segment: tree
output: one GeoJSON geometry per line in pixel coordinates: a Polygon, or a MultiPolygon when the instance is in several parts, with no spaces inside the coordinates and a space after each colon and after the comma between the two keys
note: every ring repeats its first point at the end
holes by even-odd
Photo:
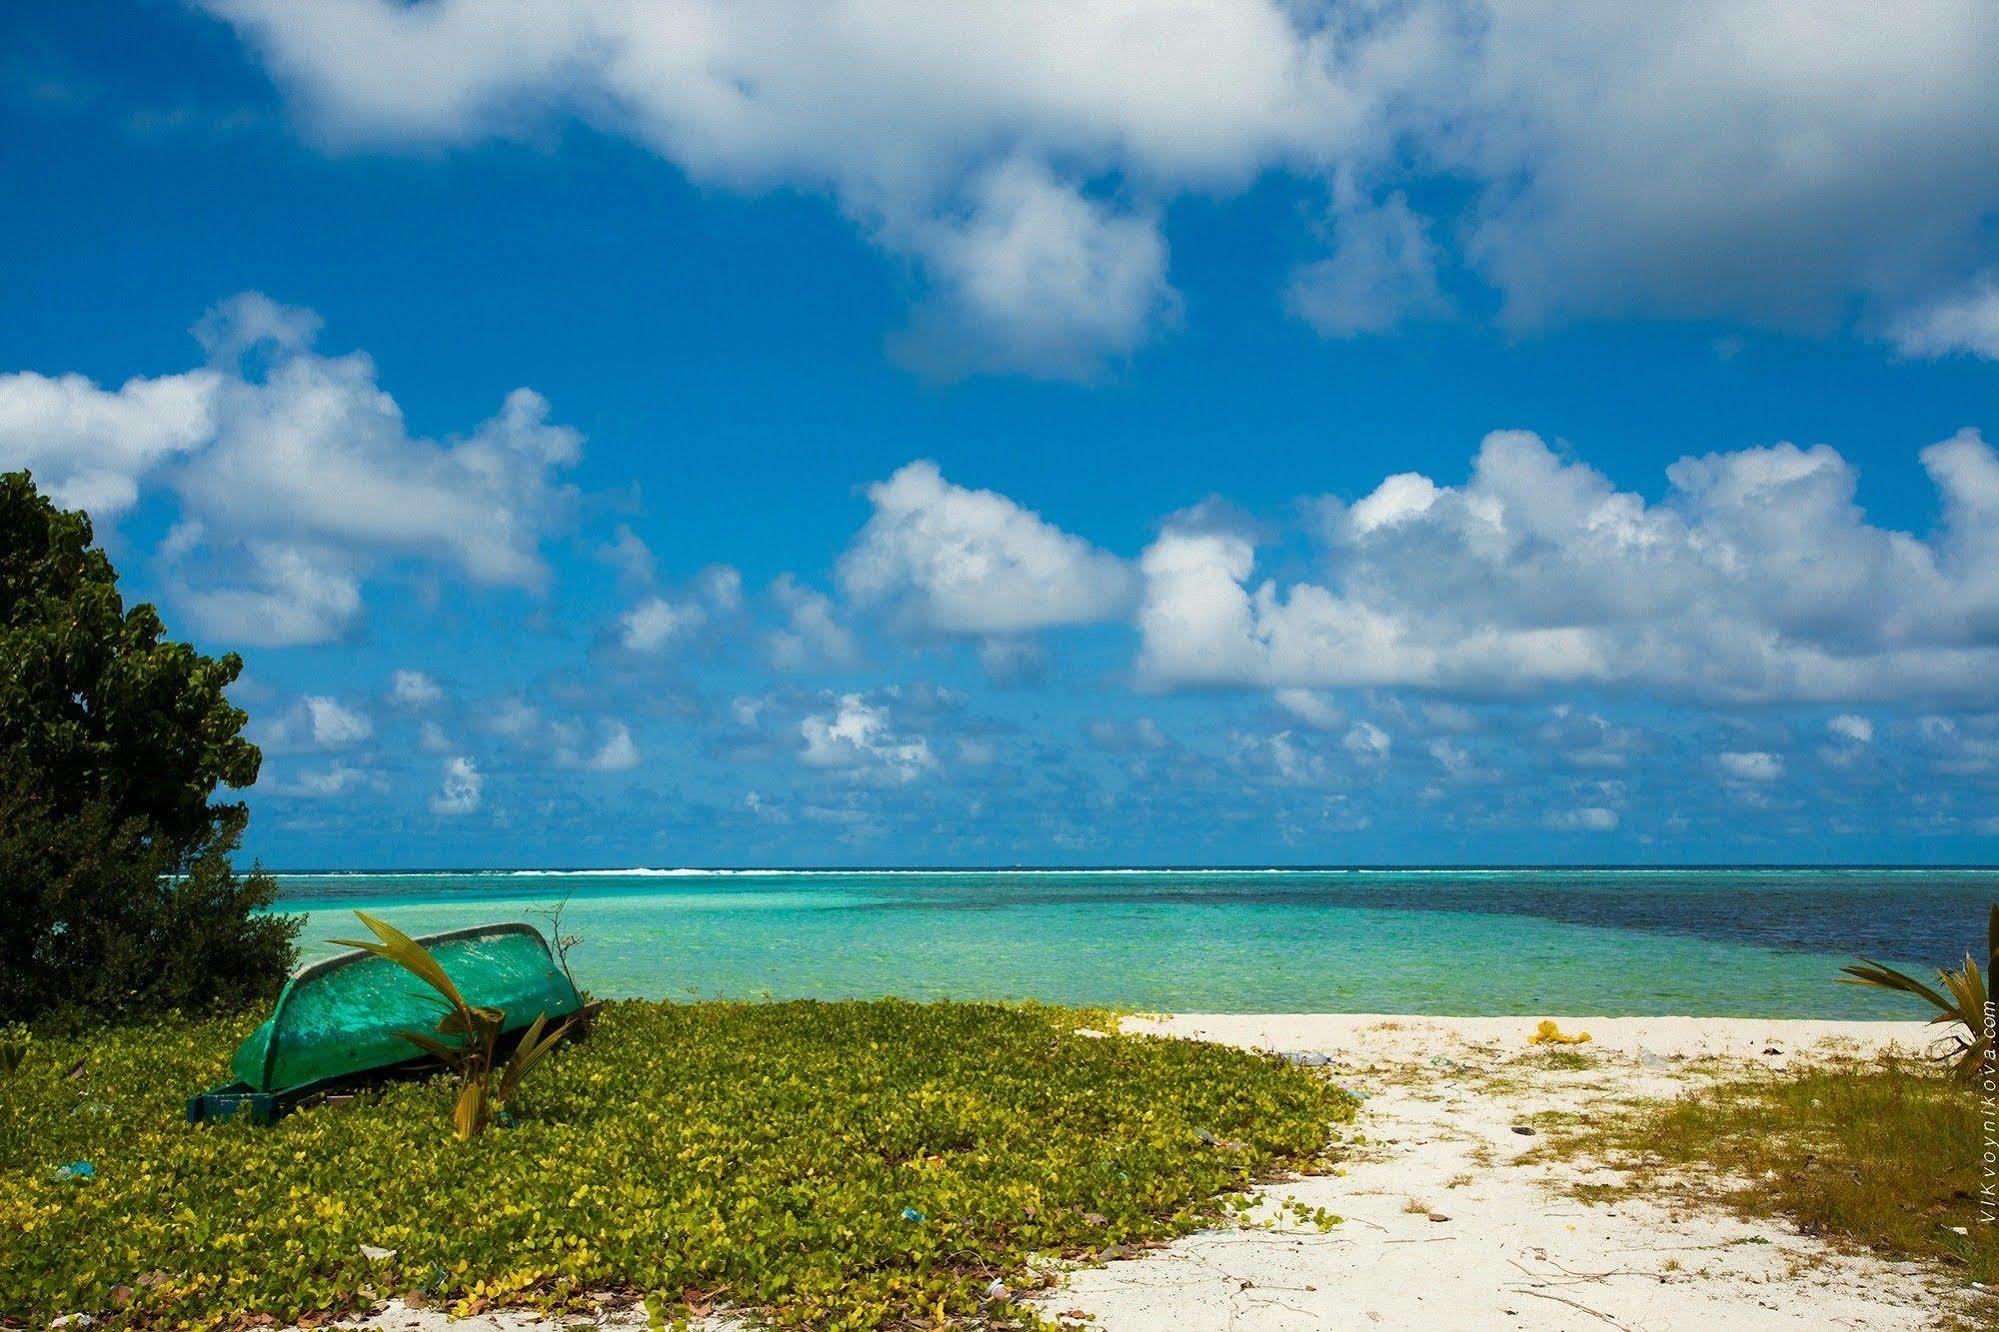
{"type": "Polygon", "coordinates": [[[275,900],[276,883],[260,871],[238,876],[229,864],[248,819],[242,802],[211,802],[218,786],[244,788],[255,781],[262,755],[240,732],[247,719],[224,695],[243,667],[237,654],[211,658],[170,639],[152,605],[125,607],[109,557],[95,545],[88,515],[61,510],[38,492],[28,472],[0,474],[0,905],[0,1017],[25,1017],[72,1005],[97,1010],[238,1002],[275,991],[291,964],[298,921],[263,912],[275,900]]]}

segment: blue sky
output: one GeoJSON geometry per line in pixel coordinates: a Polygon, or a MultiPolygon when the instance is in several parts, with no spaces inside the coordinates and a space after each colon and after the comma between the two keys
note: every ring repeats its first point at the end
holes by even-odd
{"type": "Polygon", "coordinates": [[[15,5],[0,22],[0,457],[92,512],[134,595],[157,601],[175,632],[247,660],[239,697],[266,752],[249,848],[273,865],[1992,861],[1999,846],[1999,164],[1998,22],[1987,7],[1936,5],[1889,33],[1791,8],[1682,3],[1575,24],[1531,5],[1133,6],[1109,28],[1059,6],[878,7],[810,17],[685,0],[652,12],[570,0],[495,17],[462,3],[15,5]]]}

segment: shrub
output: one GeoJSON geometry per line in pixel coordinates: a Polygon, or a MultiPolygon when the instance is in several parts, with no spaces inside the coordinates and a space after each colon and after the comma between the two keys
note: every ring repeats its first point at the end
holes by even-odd
{"type": "Polygon", "coordinates": [[[0,1101],[0,1311],[35,1327],[67,1313],[89,1313],[113,1325],[212,1325],[264,1314],[286,1321],[410,1293],[461,1312],[503,1303],[576,1308],[588,1290],[630,1290],[669,1317],[716,1299],[790,1327],[853,1328],[976,1318],[1022,1321],[1012,1303],[985,1299],[995,1277],[1019,1291],[1037,1284],[1032,1255],[1090,1256],[1187,1232],[1225,1215],[1230,1194],[1271,1173],[1314,1165],[1353,1102],[1308,1072],[1238,1050],[1159,1038],[1078,1036],[1079,1014],[1059,1010],[887,1001],[867,1003],[609,1004],[588,1042],[558,1049],[512,1109],[519,1125],[460,1142],[435,1130],[456,1092],[445,1082],[403,1084],[352,1105],[304,1110],[271,1127],[185,1125],[181,1100],[213,1079],[247,1021],[163,1022],[42,1040],[0,1101]],[[91,1161],[94,1180],[57,1179],[58,1166],[91,1161]]]}
{"type": "Polygon", "coordinates": [[[286,920],[254,914],[275,899],[275,883],[261,873],[238,877],[229,865],[248,816],[240,803],[210,803],[218,784],[241,788],[254,782],[262,756],[240,733],[246,717],[224,697],[242,667],[235,654],[212,659],[166,637],[151,605],[124,606],[109,559],[92,542],[89,518],[57,509],[20,472],[0,475],[0,1017],[32,1017],[65,1007],[102,1011],[168,1004],[228,1004],[275,991],[291,964],[294,927],[286,920]]]}

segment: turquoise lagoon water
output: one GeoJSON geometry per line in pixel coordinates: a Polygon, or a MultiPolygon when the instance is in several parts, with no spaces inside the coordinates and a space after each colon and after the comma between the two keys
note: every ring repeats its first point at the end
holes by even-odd
{"type": "Polygon", "coordinates": [[[286,909],[308,915],[301,941],[307,959],[337,951],[326,940],[355,934],[354,908],[381,914],[414,935],[491,920],[537,919],[535,911],[568,897],[564,928],[584,940],[571,955],[580,983],[602,996],[1019,999],[1177,1011],[1376,1011],[1451,1014],[1665,1014],[1888,1018],[1922,1016],[1917,1006],[1833,981],[1856,952],[1906,964],[1954,962],[1981,937],[1985,903],[1999,897],[1999,869],[1561,869],[1345,870],[744,871],[638,870],[279,874],[286,909]]]}

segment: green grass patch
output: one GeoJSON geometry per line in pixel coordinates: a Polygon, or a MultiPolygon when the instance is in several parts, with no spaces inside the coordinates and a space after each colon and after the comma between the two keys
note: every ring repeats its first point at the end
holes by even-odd
{"type": "Polygon", "coordinates": [[[441,1082],[398,1085],[349,1105],[301,1111],[272,1127],[186,1125],[184,1097],[214,1082],[249,1021],[154,1022],[71,1037],[37,1036],[27,1061],[0,1089],[0,1313],[33,1327],[79,1312],[119,1325],[224,1325],[258,1313],[289,1321],[411,1293],[462,1312],[504,1303],[573,1308],[587,1291],[641,1292],[666,1319],[714,1300],[789,1326],[872,1327],[917,1320],[1032,1321],[1015,1303],[986,1296],[995,1277],[1018,1293],[1034,1287],[1041,1262],[1174,1237],[1220,1218],[1246,1183],[1323,1164],[1332,1129],[1352,1116],[1353,1102],[1313,1076],[1246,1052],[1182,1041],[1074,1034],[1089,1016],[1056,1009],[885,1001],[835,1004],[611,1004],[590,1039],[554,1055],[510,1107],[519,1123],[461,1143],[450,1132],[450,1089],[441,1082]],[[58,1178],[59,1167],[88,1160],[94,1179],[58,1178]],[[371,1262],[362,1245],[395,1251],[371,1262]]]}
{"type": "Polygon", "coordinates": [[[1979,1098],[1970,1086],[1908,1061],[1888,1060],[1877,1063],[1847,1063],[1727,1080],[1666,1102],[1639,1104],[1555,1145],[1560,1152],[1603,1156],[1636,1169],[1629,1190],[1655,1191],[1681,1182],[1705,1197],[1720,1197],[1746,1216],[1785,1216],[1804,1231],[1841,1246],[1943,1265],[1967,1282],[1999,1284],[1999,1224],[1980,1223],[1983,1143],[1979,1098]]]}
{"type": "Polygon", "coordinates": [[[1531,1057],[1533,1063],[1543,1068],[1567,1071],[1578,1071],[1598,1067],[1598,1060],[1594,1055],[1569,1047],[1555,1047],[1546,1049],[1531,1057]]]}

